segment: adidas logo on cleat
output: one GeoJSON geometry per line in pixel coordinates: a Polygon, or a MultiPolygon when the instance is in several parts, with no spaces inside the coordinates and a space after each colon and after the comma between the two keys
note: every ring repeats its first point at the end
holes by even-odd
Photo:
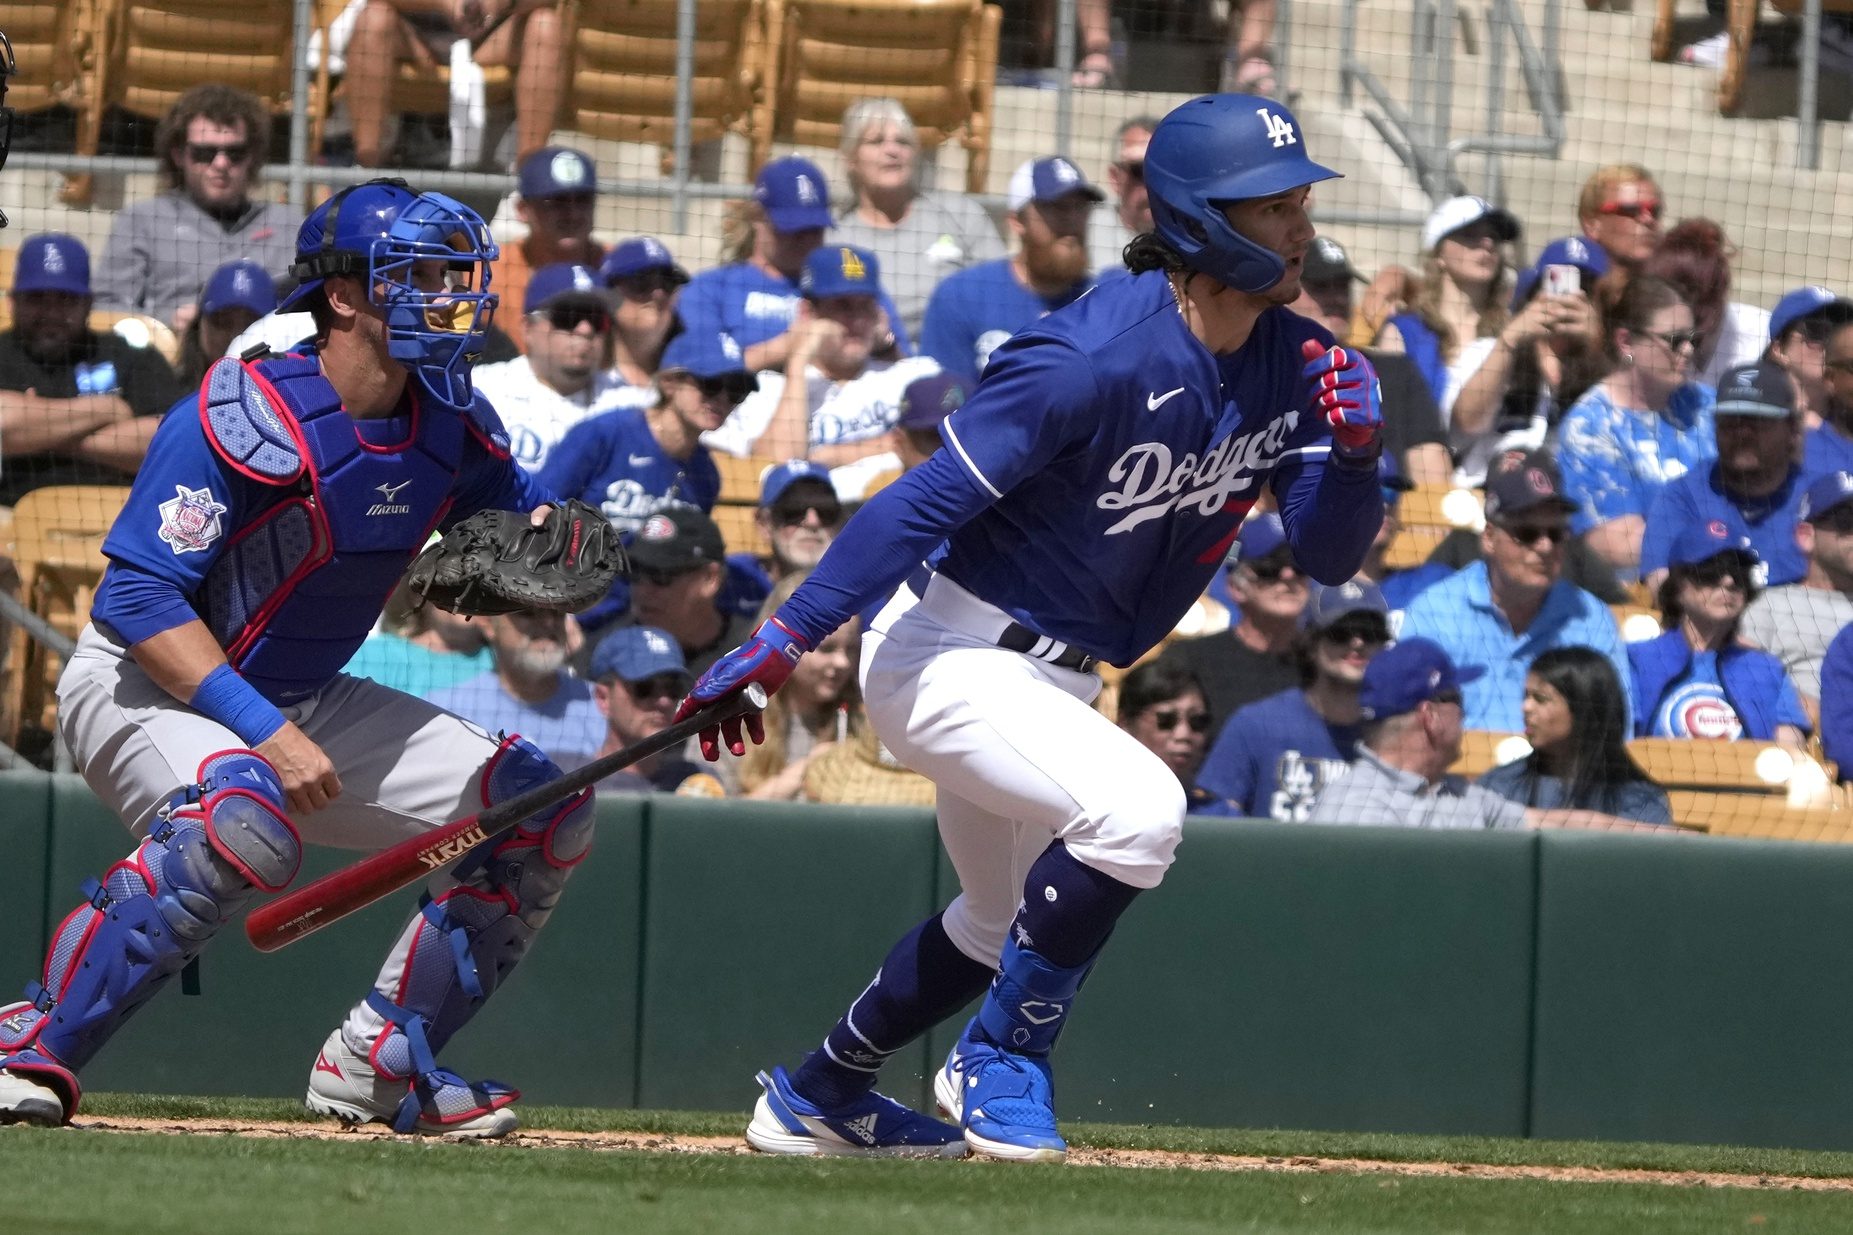
{"type": "Polygon", "coordinates": [[[873,1144],[875,1140],[875,1127],[878,1115],[872,1112],[867,1115],[858,1119],[846,1121],[844,1126],[856,1134],[866,1144],[873,1144]]]}

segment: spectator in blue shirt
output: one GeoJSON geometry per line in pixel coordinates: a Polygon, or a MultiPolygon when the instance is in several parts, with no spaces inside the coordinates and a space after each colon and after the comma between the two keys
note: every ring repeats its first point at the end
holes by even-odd
{"type": "Polygon", "coordinates": [[[487,633],[495,667],[477,677],[426,694],[429,701],[491,732],[525,737],[567,770],[587,762],[604,740],[606,725],[594,702],[591,684],[566,672],[566,661],[581,637],[568,614],[532,608],[487,618],[487,633]]]}
{"type": "Polygon", "coordinates": [[[1691,381],[1691,362],[1698,341],[1692,311],[1669,283],[1639,274],[1631,279],[1610,314],[1606,344],[1613,369],[1570,408],[1560,425],[1557,453],[1567,494],[1577,505],[1571,527],[1623,577],[1636,577],[1646,516],[1662,487],[1715,456],[1711,389],[1691,381]]]}
{"type": "Polygon", "coordinates": [[[1312,585],[1298,647],[1302,685],[1244,706],[1226,723],[1197,775],[1198,786],[1219,800],[1227,814],[1301,823],[1310,819],[1312,804],[1327,781],[1348,772],[1361,731],[1359,692],[1367,666],[1390,640],[1388,607],[1382,593],[1371,583],[1354,581],[1339,586],[1312,585]]]}
{"type": "Polygon", "coordinates": [[[1669,551],[1669,570],[1657,593],[1665,635],[1627,645],[1636,734],[1643,736],[1774,741],[1800,749],[1810,724],[1796,688],[1779,659],[1740,641],[1739,628],[1745,610],[1760,590],[1755,581],[1761,561],[1748,539],[1717,520],[1686,525],[1675,537],[1669,551]]]}
{"type": "Polygon", "coordinates": [[[920,348],[949,372],[974,380],[981,375],[992,351],[1015,332],[1080,297],[1092,287],[1086,241],[1089,214],[1104,197],[1067,158],[1053,157],[1024,162],[1013,174],[1008,188],[1009,226],[1019,242],[1016,256],[967,267],[942,281],[927,304],[920,348]]]}
{"type": "Polygon", "coordinates": [[[1821,733],[1824,755],[1841,769],[1842,780],[1853,778],[1853,626],[1848,626],[1837,635],[1828,647],[1821,668],[1821,733]]]}
{"type": "Polygon", "coordinates": [[[1825,397],[1820,408],[1820,423],[1808,431],[1804,439],[1803,468],[1809,480],[1828,474],[1853,471],[1853,321],[1845,321],[1832,326],[1825,343],[1823,360],[1825,397]]]}
{"type": "Polygon", "coordinates": [[[1464,686],[1463,704],[1467,728],[1514,733],[1522,728],[1521,702],[1525,675],[1536,656],[1553,647],[1587,645],[1607,656],[1622,679],[1628,674],[1619,633],[1608,608],[1594,596],[1562,578],[1564,547],[1575,505],[1564,495],[1555,469],[1547,456],[1536,452],[1520,465],[1488,476],[1481,559],[1422,592],[1407,608],[1399,637],[1423,636],[1450,649],[1460,666],[1486,672],[1464,686]]]}
{"type": "Polygon", "coordinates": [[[1769,343],[1764,357],[1776,362],[1788,373],[1795,386],[1802,414],[1811,422],[1825,417],[1831,390],[1827,380],[1825,357],[1828,341],[1835,328],[1853,320],[1853,303],[1829,288],[1817,285],[1798,288],[1784,294],[1770,314],[1769,343]]]}
{"type": "Polygon", "coordinates": [[[1203,759],[1211,721],[1202,687],[1188,671],[1174,665],[1152,661],[1133,668],[1120,683],[1117,706],[1117,723],[1166,764],[1185,788],[1190,813],[1226,813],[1217,798],[1196,786],[1195,779],[1203,759]]]}
{"type": "Polygon", "coordinates": [[[1667,484],[1649,510],[1642,543],[1641,576],[1653,588],[1664,578],[1671,543],[1681,530],[1700,524],[1720,523],[1755,547],[1765,574],[1756,581],[1761,588],[1797,582],[1807,574],[1808,562],[1794,535],[1804,487],[1801,463],[1803,423],[1790,379],[1780,367],[1768,360],[1727,370],[1721,380],[1714,412],[1719,457],[1709,466],[1697,469],[1667,484]]]}

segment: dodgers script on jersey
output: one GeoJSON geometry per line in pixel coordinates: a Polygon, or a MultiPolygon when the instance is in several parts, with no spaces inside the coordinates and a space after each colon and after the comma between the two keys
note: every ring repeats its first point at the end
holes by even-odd
{"type": "Polygon", "coordinates": [[[718,498],[721,484],[718,470],[708,450],[698,445],[685,461],[668,457],[654,437],[642,410],[623,410],[597,415],[569,429],[540,473],[541,485],[562,498],[577,498],[595,506],[623,533],[634,534],[651,515],[673,504],[692,505],[709,512],[718,498]]]}

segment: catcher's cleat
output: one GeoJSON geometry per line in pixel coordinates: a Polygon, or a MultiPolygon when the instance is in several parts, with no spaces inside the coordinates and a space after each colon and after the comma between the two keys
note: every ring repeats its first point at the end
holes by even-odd
{"type": "Polygon", "coordinates": [[[53,1128],[65,1122],[65,1103],[55,1089],[39,1083],[23,1073],[0,1069],[0,1124],[22,1123],[53,1128]]]}
{"type": "Polygon", "coordinates": [[[367,1058],[350,1049],[338,1028],[331,1033],[313,1067],[305,1102],[310,1111],[339,1119],[345,1124],[386,1123],[398,1132],[459,1138],[495,1138],[513,1131],[519,1121],[510,1106],[519,1096],[519,1092],[496,1081],[468,1082],[446,1070],[436,1069],[411,1078],[397,1078],[377,1070],[367,1058]]]}
{"type": "Polygon", "coordinates": [[[946,1115],[961,1122],[966,1143],[975,1155],[1010,1161],[1064,1162],[1068,1146],[1059,1133],[1053,1106],[1053,1082],[1047,1058],[1008,1051],[982,1038],[974,1020],[955,1044],[943,1068],[935,1075],[935,1098],[946,1115]]]}
{"type": "Polygon", "coordinates": [[[745,1136],[752,1148],[775,1154],[883,1157],[964,1157],[967,1151],[958,1129],[918,1113],[874,1091],[849,1105],[826,1112],[797,1094],[784,1067],[775,1067],[770,1074],[761,1071],[756,1078],[763,1089],[745,1136]]]}

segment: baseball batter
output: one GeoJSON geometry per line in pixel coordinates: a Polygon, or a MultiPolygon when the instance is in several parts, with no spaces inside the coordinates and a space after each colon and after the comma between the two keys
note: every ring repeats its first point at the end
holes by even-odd
{"type": "MultiPolygon", "coordinates": [[[[1144,167],[1156,229],[1129,246],[1130,278],[1112,281],[1018,334],[996,351],[974,396],[941,424],[945,448],[874,497],[845,528],[808,581],[745,643],[698,680],[681,714],[756,682],[775,690],[796,660],[867,603],[895,592],[864,637],[861,672],[870,720],[897,759],[938,783],[938,827],[963,889],[947,908],[907,933],[824,1041],[796,1070],[764,1073],[747,1141],[774,1153],[985,1155],[1018,1160],[1061,1160],[1067,1151],[1055,1117],[1050,1054],[1076,995],[1123,910],[1162,879],[1179,838],[1186,798],[1173,772],[1090,705],[1100,687],[1094,664],[1130,665],[1170,630],[1220,567],[1248,509],[1271,489],[1299,563],[1315,578],[1337,584],[1353,576],[1383,518],[1376,470],[1382,424],[1374,372],[1318,325],[1288,311],[1314,231],[1307,217],[1308,186],[1338,174],[1310,161],[1294,116],[1267,98],[1218,94],[1182,104],[1153,132],[1144,167]],[[935,1082],[940,1104],[957,1126],[920,1115],[872,1090],[883,1061],[989,988],[935,1082]],[[948,549],[933,568],[922,563],[942,540],[948,549]]],[[[702,735],[704,754],[745,750],[738,721],[702,735]]]]}
{"type": "MultiPolygon", "coordinates": [[[[137,847],[85,889],[85,900],[58,926],[41,981],[0,1014],[0,1122],[60,1123],[78,1109],[81,1069],[137,1008],[180,971],[257,891],[282,889],[297,871],[301,840],[374,850],[514,795],[560,773],[527,741],[497,738],[416,698],[340,672],[426,536],[481,509],[534,510],[550,499],[511,459],[504,427],[468,379],[496,300],[486,289],[495,247],[481,218],[457,201],[379,179],[337,193],[301,225],[291,301],[315,316],[315,344],[295,354],[217,361],[199,391],[167,414],[103,549],[109,561],[91,617],[59,684],[59,726],[90,786],[131,828],[137,847]]],[[[539,814],[435,876],[374,984],[324,1044],[310,1074],[308,1106],[346,1121],[385,1121],[399,1131],[494,1137],[512,1129],[517,1091],[493,1081],[472,1083],[440,1067],[434,1057],[520,960],[592,839],[589,790],[539,814]]]]}

